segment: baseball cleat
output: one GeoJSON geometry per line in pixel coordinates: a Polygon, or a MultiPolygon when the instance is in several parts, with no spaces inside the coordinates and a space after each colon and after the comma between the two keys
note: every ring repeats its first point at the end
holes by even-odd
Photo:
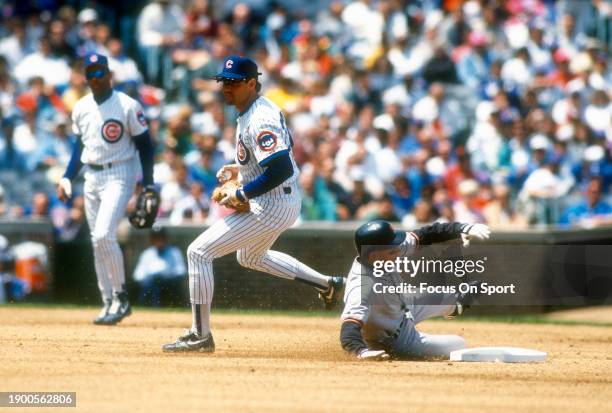
{"type": "Polygon", "coordinates": [[[104,300],[104,304],[97,317],[93,320],[93,324],[99,325],[102,321],[109,313],[109,311],[111,306],[112,300],[104,300]]]}
{"type": "Polygon", "coordinates": [[[131,306],[128,300],[126,292],[124,292],[115,294],[111,305],[108,314],[100,320],[97,324],[104,325],[115,325],[126,317],[131,315],[131,306]]]}
{"type": "Polygon", "coordinates": [[[173,343],[166,344],[162,346],[163,352],[203,352],[212,353],[215,349],[215,345],[212,334],[210,333],[204,337],[200,336],[194,332],[190,331],[185,335],[180,337],[173,343]]]}
{"type": "Polygon", "coordinates": [[[332,310],[336,304],[339,300],[345,283],[345,279],[340,276],[335,276],[330,278],[328,289],[319,291],[319,297],[324,303],[326,310],[332,310]]]}
{"type": "MultiPolygon", "coordinates": [[[[456,309],[446,318],[452,318],[458,315],[462,315],[474,302],[477,297],[478,297],[479,293],[473,293],[467,292],[465,293],[458,293],[456,301],[456,309]]],[[[480,281],[474,281],[467,283],[472,287],[477,287],[477,291],[480,291],[480,285],[484,282],[480,281]]]]}

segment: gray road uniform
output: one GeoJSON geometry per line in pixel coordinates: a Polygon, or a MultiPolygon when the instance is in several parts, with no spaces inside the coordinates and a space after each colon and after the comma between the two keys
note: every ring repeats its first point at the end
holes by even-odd
{"type": "MultiPolygon", "coordinates": [[[[417,324],[429,318],[452,315],[457,309],[457,296],[453,294],[440,294],[433,300],[437,305],[432,303],[432,294],[423,295],[406,293],[386,294],[375,293],[373,287],[376,282],[384,286],[398,286],[405,281],[399,274],[387,274],[378,278],[373,275],[371,267],[361,263],[358,256],[354,261],[348,276],[344,298],[345,305],[341,318],[342,322],[341,343],[345,350],[358,355],[366,349],[383,350],[397,357],[417,358],[426,357],[448,357],[452,351],[466,347],[466,342],[462,337],[455,335],[437,335],[420,332],[415,328],[417,324]]],[[[400,244],[400,256],[411,256],[419,244],[425,245],[461,237],[462,232],[469,230],[470,225],[458,223],[443,224],[437,223],[407,234],[404,241],[400,244]]]]}

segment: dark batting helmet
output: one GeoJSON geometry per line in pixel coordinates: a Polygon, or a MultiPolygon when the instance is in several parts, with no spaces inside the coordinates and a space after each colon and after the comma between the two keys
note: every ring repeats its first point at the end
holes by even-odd
{"type": "Polygon", "coordinates": [[[364,224],[357,229],[355,233],[355,245],[357,252],[360,256],[364,253],[366,248],[396,246],[402,243],[406,237],[406,233],[403,231],[394,231],[389,222],[382,220],[374,220],[364,224]]]}

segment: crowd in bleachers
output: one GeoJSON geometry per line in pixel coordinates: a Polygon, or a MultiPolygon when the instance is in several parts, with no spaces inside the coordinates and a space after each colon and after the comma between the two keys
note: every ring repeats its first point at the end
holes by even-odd
{"type": "Polygon", "coordinates": [[[536,225],[578,225],[590,227],[612,222],[611,192],[612,174],[612,73],[609,66],[612,41],[612,4],[605,0],[375,0],[318,2],[306,12],[301,1],[214,2],[206,0],[134,2],[47,1],[34,8],[27,2],[6,2],[2,9],[0,32],[0,217],[50,217],[65,240],[77,235],[84,221],[81,196],[67,206],[55,200],[54,187],[64,170],[76,138],[71,129],[70,112],[76,101],[88,92],[80,58],[92,51],[108,55],[115,87],[142,102],[156,145],[155,180],[162,196],[161,215],[172,223],[208,223],[226,212],[210,201],[219,167],[234,160],[235,111],[224,106],[219,85],[212,79],[227,54],[249,55],[259,63],[264,94],[284,110],[295,141],[294,153],[300,168],[303,193],[302,220],[362,220],[380,218],[401,222],[408,227],[438,220],[484,222],[495,228],[518,229],[536,225]]]}

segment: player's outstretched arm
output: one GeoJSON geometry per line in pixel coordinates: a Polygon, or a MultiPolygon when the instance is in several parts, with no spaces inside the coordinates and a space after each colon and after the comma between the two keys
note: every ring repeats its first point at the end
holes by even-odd
{"type": "Polygon", "coordinates": [[[476,239],[484,240],[488,239],[490,235],[490,231],[489,227],[483,224],[471,224],[456,222],[451,223],[436,223],[425,226],[413,232],[421,245],[429,245],[459,238],[464,239],[464,245],[469,245],[469,240],[476,239]]]}
{"type": "Polygon", "coordinates": [[[389,359],[391,357],[383,350],[375,350],[369,349],[363,339],[361,331],[361,324],[358,320],[346,319],[343,323],[341,328],[340,339],[342,347],[345,351],[355,355],[359,360],[376,361],[389,359]]]}
{"type": "Polygon", "coordinates": [[[64,202],[72,197],[72,180],[76,177],[83,165],[81,161],[81,156],[83,149],[83,144],[79,135],[74,146],[69,163],[65,172],[57,187],[57,195],[60,200],[64,202]]]}

